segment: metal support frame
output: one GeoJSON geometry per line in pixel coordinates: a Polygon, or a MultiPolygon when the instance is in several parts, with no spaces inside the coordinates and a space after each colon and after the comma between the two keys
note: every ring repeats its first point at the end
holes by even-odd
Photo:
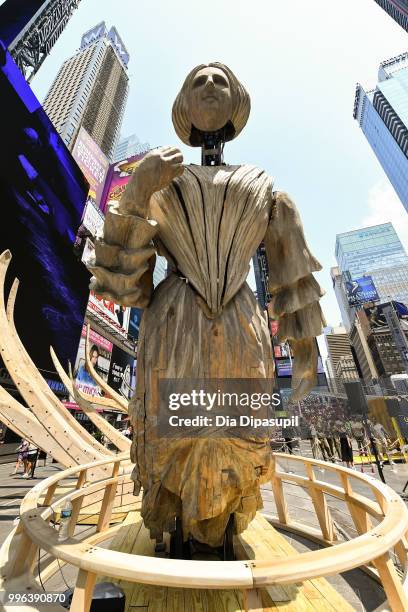
{"type": "Polygon", "coordinates": [[[42,11],[36,14],[28,25],[22,32],[18,38],[11,44],[9,49],[10,53],[28,82],[33,78],[48,55],[50,51],[63,31],[73,12],[78,6],[81,0],[48,0],[44,5],[42,11]]]}

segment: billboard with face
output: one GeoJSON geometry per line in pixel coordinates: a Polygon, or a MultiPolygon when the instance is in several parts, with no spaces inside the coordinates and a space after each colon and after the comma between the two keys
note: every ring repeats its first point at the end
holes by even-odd
{"type": "Polygon", "coordinates": [[[348,302],[350,306],[356,306],[365,303],[380,300],[375,286],[371,276],[365,276],[357,279],[344,281],[345,283],[347,294],[348,302]]]}
{"type": "MultiPolygon", "coordinates": [[[[78,350],[74,371],[75,384],[78,389],[90,395],[102,395],[102,391],[93,378],[90,373],[87,366],[85,357],[86,335],[86,326],[84,325],[82,330],[81,339],[78,350]]],[[[108,380],[108,376],[113,344],[102,336],[90,329],[90,357],[92,364],[97,372],[104,380],[108,380]]]]}
{"type": "Polygon", "coordinates": [[[104,188],[105,181],[109,168],[109,163],[108,159],[104,154],[85,129],[81,127],[76,140],[72,153],[73,157],[77,162],[83,173],[89,183],[89,197],[99,206],[104,188]]]}

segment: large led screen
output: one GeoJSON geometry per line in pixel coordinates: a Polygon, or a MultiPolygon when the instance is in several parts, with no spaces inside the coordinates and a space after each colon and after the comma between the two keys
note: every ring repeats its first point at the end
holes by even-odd
{"type": "Polygon", "coordinates": [[[48,346],[53,345],[63,364],[69,359],[74,362],[78,347],[88,295],[89,274],[83,264],[73,255],[73,245],[80,222],[89,186],[83,175],[10,56],[3,48],[3,64],[0,68],[1,143],[0,148],[0,251],[8,249],[13,253],[6,286],[6,295],[14,278],[18,276],[20,283],[15,311],[17,329],[29,353],[40,368],[53,371],[48,346]]]}

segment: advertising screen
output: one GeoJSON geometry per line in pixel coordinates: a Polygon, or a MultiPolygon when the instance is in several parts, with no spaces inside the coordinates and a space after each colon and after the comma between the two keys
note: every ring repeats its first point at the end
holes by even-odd
{"type": "Polygon", "coordinates": [[[362,304],[366,302],[375,301],[379,300],[378,294],[371,276],[366,276],[345,282],[347,294],[348,302],[350,306],[354,306],[362,304]]]}
{"type": "Polygon", "coordinates": [[[383,314],[381,305],[375,306],[365,308],[364,311],[368,319],[371,329],[376,329],[384,327],[387,327],[387,322],[384,314],[383,314]]]}
{"type": "MultiPolygon", "coordinates": [[[[86,326],[84,325],[82,330],[81,337],[74,369],[75,384],[78,389],[90,395],[103,395],[102,390],[92,377],[88,370],[85,357],[86,335],[86,326]]],[[[113,344],[102,336],[90,329],[90,357],[93,365],[96,371],[104,380],[108,380],[108,376],[113,344]]]]}
{"type": "Polygon", "coordinates": [[[92,310],[95,314],[103,319],[123,335],[126,336],[128,332],[130,312],[130,307],[121,306],[113,302],[100,297],[92,291],[91,291],[89,296],[88,309],[92,310]]]}
{"type": "Polygon", "coordinates": [[[130,310],[129,324],[128,333],[134,340],[137,340],[139,336],[139,332],[141,320],[143,312],[143,309],[132,307],[130,310]]]}
{"type": "Polygon", "coordinates": [[[6,54],[6,64],[0,67],[0,116],[3,145],[0,149],[0,204],[1,208],[0,251],[11,250],[12,258],[7,279],[6,295],[15,277],[20,281],[15,310],[15,321],[18,332],[26,348],[38,367],[54,372],[49,350],[51,344],[63,365],[75,360],[88,298],[89,273],[79,259],[74,256],[73,245],[82,216],[88,190],[88,184],[81,171],[9,54],[6,54]]]}
{"type": "Polygon", "coordinates": [[[72,153],[74,158],[83,172],[89,184],[89,196],[98,207],[102,197],[105,181],[109,168],[109,163],[108,159],[104,154],[85,129],[81,127],[76,140],[72,153]]]}
{"type": "Polygon", "coordinates": [[[134,357],[129,354],[118,347],[114,345],[112,351],[112,355],[108,378],[108,384],[128,401],[131,397],[134,389],[134,371],[135,361],[134,357]]]}
{"type": "MultiPolygon", "coordinates": [[[[277,320],[269,319],[269,327],[271,336],[277,375],[279,377],[288,377],[292,376],[293,363],[295,358],[292,350],[288,342],[279,342],[278,335],[279,324],[277,320]]],[[[324,374],[324,369],[322,359],[319,353],[317,367],[317,374],[324,374]]]]}
{"type": "Polygon", "coordinates": [[[105,214],[108,205],[118,202],[125,189],[127,184],[136,168],[143,158],[146,153],[141,153],[111,165],[109,171],[105,185],[104,193],[101,204],[101,209],[105,214]]]}

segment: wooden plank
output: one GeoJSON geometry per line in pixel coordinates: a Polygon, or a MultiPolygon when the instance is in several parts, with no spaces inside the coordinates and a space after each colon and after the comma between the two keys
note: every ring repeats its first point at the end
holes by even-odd
{"type": "MultiPolygon", "coordinates": [[[[158,587],[119,581],[126,594],[128,612],[146,610],[150,612],[240,612],[246,609],[254,612],[258,610],[274,612],[325,612],[335,611],[350,612],[354,609],[333,588],[325,579],[321,578],[294,585],[275,585],[254,591],[234,590],[211,590],[158,587]]],[[[296,551],[284,537],[276,531],[259,512],[246,531],[236,538],[236,550],[240,558],[265,559],[286,558],[291,555],[297,556],[296,551]]],[[[126,523],[118,532],[109,547],[113,550],[154,557],[154,541],[150,540],[149,531],[144,527],[139,514],[128,515],[126,523]],[[133,519],[139,520],[132,524],[133,519]]]]}
{"type": "Polygon", "coordinates": [[[408,599],[392,561],[387,553],[373,561],[374,565],[379,573],[382,584],[392,611],[393,612],[406,612],[408,609],[408,599]]]}
{"type": "Polygon", "coordinates": [[[81,569],[78,574],[77,580],[70,608],[71,612],[89,612],[90,607],[92,600],[93,591],[96,580],[96,575],[81,569]]]}

